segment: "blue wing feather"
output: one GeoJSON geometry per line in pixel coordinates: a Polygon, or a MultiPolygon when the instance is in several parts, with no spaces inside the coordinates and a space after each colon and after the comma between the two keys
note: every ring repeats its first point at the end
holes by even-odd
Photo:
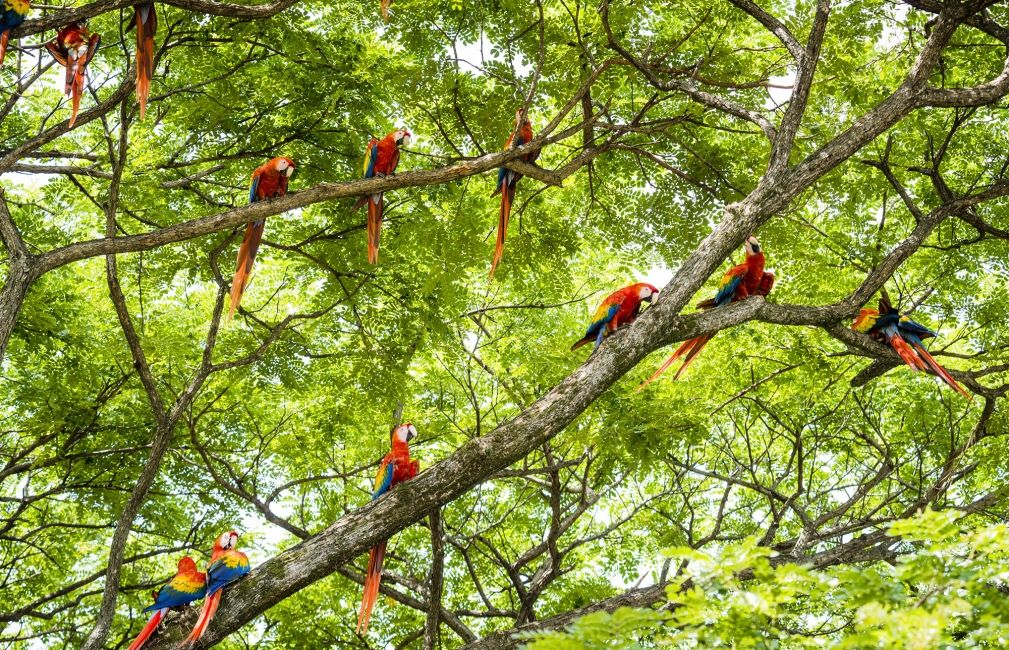
{"type": "Polygon", "coordinates": [[[257,191],[260,177],[257,173],[252,179],[250,185],[249,204],[254,203],[258,201],[257,191]]]}
{"type": "Polygon", "coordinates": [[[726,285],[719,290],[715,297],[714,302],[716,306],[721,306],[730,302],[731,302],[736,292],[742,281],[743,277],[742,275],[737,275],[730,280],[726,285]]]}
{"type": "Polygon", "coordinates": [[[378,145],[369,146],[369,153],[370,155],[368,165],[365,174],[365,178],[371,178],[375,176],[375,170],[378,154],[378,145]]]}
{"type": "Polygon", "coordinates": [[[600,330],[602,328],[611,320],[620,308],[620,303],[616,303],[610,306],[604,317],[597,320],[590,324],[586,332],[586,337],[592,336],[596,336],[600,330]]]}
{"type": "Polygon", "coordinates": [[[920,338],[936,337],[936,332],[914,321],[907,318],[902,318],[898,323],[898,329],[903,333],[915,335],[920,338]]]}
{"type": "Polygon", "coordinates": [[[376,486],[372,498],[373,500],[378,498],[387,492],[388,492],[392,485],[392,481],[394,473],[395,462],[388,462],[384,464],[382,472],[376,482],[376,486]]]}
{"type": "Polygon", "coordinates": [[[249,573],[250,569],[247,558],[236,566],[230,567],[221,559],[214,561],[208,568],[207,573],[208,578],[207,582],[206,595],[209,596],[234,581],[249,573]]]}

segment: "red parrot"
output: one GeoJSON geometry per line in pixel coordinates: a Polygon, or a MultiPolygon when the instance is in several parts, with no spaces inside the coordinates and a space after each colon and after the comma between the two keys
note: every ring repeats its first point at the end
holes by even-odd
{"type": "MultiPolygon", "coordinates": [[[[372,138],[368,144],[364,164],[364,173],[366,178],[383,177],[393,174],[397,168],[400,156],[400,148],[408,146],[412,137],[411,133],[405,128],[388,133],[382,140],[372,138]]],[[[368,262],[377,265],[384,205],[382,192],[364,196],[358,200],[353,209],[358,209],[367,203],[368,207],[367,226],[368,252],[368,262]]]]}
{"type": "Polygon", "coordinates": [[[970,399],[973,397],[931,356],[922,343],[922,339],[937,336],[935,332],[903,315],[894,309],[886,297],[881,297],[878,310],[863,308],[851,326],[854,331],[870,335],[873,339],[887,342],[910,368],[926,372],[930,370],[949,386],[970,399]]]}
{"type": "Polygon", "coordinates": [[[570,349],[574,350],[591,342],[595,342],[594,349],[598,348],[604,338],[613,332],[622,324],[630,324],[635,320],[639,313],[642,302],[651,302],[659,292],[658,288],[646,283],[636,283],[618,290],[614,292],[604,299],[596,311],[584,337],[573,344],[570,349]]]}
{"type": "MultiPolygon", "coordinates": [[[[375,483],[372,500],[376,500],[400,483],[416,476],[419,471],[419,462],[410,458],[409,442],[417,435],[417,430],[411,423],[407,422],[393,428],[390,435],[392,450],[382,458],[375,483]]],[[[378,596],[387,541],[383,541],[371,549],[358,618],[357,633],[366,634],[372,611],[378,596]]]]}
{"type": "MultiPolygon", "coordinates": [[[[295,171],[295,163],[291,158],[276,157],[254,170],[251,177],[249,204],[286,195],[288,187],[288,181],[295,171]]],[[[249,223],[238,253],[236,270],[232,282],[229,318],[233,316],[240,304],[265,228],[265,220],[261,219],[249,223]]]]}
{"type": "Polygon", "coordinates": [[[23,23],[30,8],[30,0],[3,0],[2,6],[0,6],[0,64],[1,66],[5,57],[10,35],[10,30],[17,27],[23,23]]]}
{"type": "Polygon", "coordinates": [[[390,16],[389,10],[393,0],[380,0],[380,10],[382,17],[385,21],[388,21],[390,16]]]}
{"type": "Polygon", "coordinates": [[[68,126],[73,127],[79,110],[80,100],[83,93],[86,69],[97,51],[101,38],[99,34],[93,33],[82,23],[74,22],[61,29],[55,38],[45,45],[53,57],[66,68],[65,87],[65,94],[72,96],[72,113],[68,126]]]}
{"type": "Polygon", "coordinates": [[[157,17],[154,2],[146,1],[135,6],[134,24],[136,29],[136,66],[136,91],[141,121],[145,116],[147,102],[150,90],[150,85],[154,69],[154,39],[157,29],[157,17]]]}
{"type": "Polygon", "coordinates": [[[248,574],[250,570],[248,557],[235,548],[239,535],[236,531],[231,531],[221,535],[215,542],[207,571],[206,597],[197,622],[183,646],[192,647],[204,634],[208,625],[216,613],[220,602],[223,588],[248,574]]]}
{"type": "MultiPolygon", "coordinates": [[[[491,197],[501,194],[501,199],[495,251],[489,276],[493,277],[496,269],[503,256],[503,251],[512,204],[514,200],[516,185],[523,175],[500,166],[496,187],[491,197]]],[[[523,110],[519,109],[516,113],[514,129],[507,140],[504,146],[506,150],[521,146],[533,140],[533,133],[530,120],[523,114],[523,110]]],[[[520,159],[530,163],[534,162],[538,158],[540,151],[536,150],[523,155],[520,159]]]]}
{"type": "MultiPolygon", "coordinates": [[[[698,303],[700,309],[710,309],[720,307],[733,302],[742,300],[752,295],[768,296],[773,286],[774,280],[773,274],[764,271],[765,257],[756,238],[752,235],[744,242],[745,258],[744,263],[731,268],[721,279],[718,292],[714,298],[698,303]]],[[[688,340],[681,344],[667,361],[647,380],[638,387],[638,392],[653,381],[680,357],[685,360],[673,379],[678,379],[691,362],[716,333],[710,333],[688,340]]]]}
{"type": "Polygon", "coordinates": [[[177,574],[158,590],[154,592],[155,603],[144,610],[154,612],[142,631],[127,650],[139,650],[158,626],[171,608],[182,607],[197,600],[204,598],[206,591],[206,574],[198,571],[195,562],[188,555],[179,560],[177,574]]]}

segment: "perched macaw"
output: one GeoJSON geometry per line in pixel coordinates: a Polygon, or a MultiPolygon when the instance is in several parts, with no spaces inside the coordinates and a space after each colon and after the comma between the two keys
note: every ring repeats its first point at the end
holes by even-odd
{"type": "MultiPolygon", "coordinates": [[[[774,274],[764,271],[765,257],[756,238],[752,235],[744,242],[745,258],[744,263],[732,267],[721,279],[718,292],[715,297],[699,303],[698,307],[702,309],[713,309],[755,295],[767,296],[774,285],[774,274]]],[[[669,366],[682,357],[684,361],[673,379],[679,378],[691,362],[715,334],[710,333],[686,341],[677,348],[669,359],[647,380],[640,385],[637,390],[642,389],[661,375],[669,366]]]]}
{"type": "Polygon", "coordinates": [[[903,315],[894,309],[886,297],[881,297],[878,310],[863,308],[852,324],[852,329],[889,344],[910,368],[926,372],[930,370],[948,385],[970,399],[971,395],[931,356],[922,343],[922,339],[936,337],[935,332],[903,315]]]}
{"type": "Polygon", "coordinates": [[[382,17],[385,21],[388,21],[390,16],[389,10],[393,0],[380,0],[380,10],[382,17]]]}
{"type": "Polygon", "coordinates": [[[139,650],[162,621],[171,608],[182,607],[204,597],[206,592],[206,574],[198,571],[194,560],[187,555],[179,560],[177,574],[160,588],[154,592],[155,603],[144,610],[146,612],[153,611],[153,614],[138,636],[127,650],[139,650]]]}
{"type": "Polygon", "coordinates": [[[248,574],[250,570],[248,557],[235,548],[239,535],[236,531],[231,531],[223,534],[215,541],[207,572],[206,598],[196,623],[184,645],[190,647],[202,637],[208,625],[214,616],[219,606],[223,588],[248,574]]]}
{"type": "Polygon", "coordinates": [[[10,30],[17,27],[23,23],[30,8],[30,0],[3,0],[2,9],[0,9],[0,66],[3,63],[8,45],[10,33],[10,30]]]}
{"type": "MultiPolygon", "coordinates": [[[[295,163],[291,158],[276,157],[254,170],[251,176],[249,199],[250,204],[260,201],[284,196],[287,192],[289,179],[295,171],[295,163]]],[[[229,317],[232,317],[239,306],[250,275],[265,227],[265,219],[260,219],[249,223],[238,253],[237,264],[231,287],[229,317]]]]}
{"type": "MultiPolygon", "coordinates": [[[[496,269],[503,256],[503,250],[510,216],[511,208],[515,195],[516,185],[523,175],[500,166],[496,187],[491,197],[501,194],[501,199],[495,251],[489,276],[493,277],[496,269]]],[[[533,133],[530,121],[521,108],[516,113],[515,120],[515,126],[504,146],[506,150],[521,146],[533,140],[533,133]]],[[[540,151],[536,150],[519,157],[524,161],[532,163],[538,158],[540,151]]]]}
{"type": "MultiPolygon", "coordinates": [[[[417,435],[417,430],[411,423],[407,422],[393,428],[391,432],[391,451],[382,458],[375,483],[372,500],[376,500],[397,485],[414,477],[419,471],[419,462],[410,458],[409,442],[417,435]]],[[[359,634],[366,634],[372,611],[378,596],[382,573],[387,541],[383,541],[371,549],[368,567],[365,579],[362,600],[359,611],[357,630],[359,634]]]]}
{"type": "MultiPolygon", "coordinates": [[[[397,168],[400,156],[400,148],[408,146],[412,137],[411,133],[405,128],[388,133],[381,141],[373,138],[369,141],[364,162],[364,174],[366,178],[381,177],[393,174],[397,168]]],[[[364,205],[368,205],[367,232],[368,262],[377,265],[384,205],[382,192],[374,194],[363,196],[358,200],[353,209],[358,209],[364,205]]]]}
{"type": "Polygon", "coordinates": [[[154,3],[149,0],[135,5],[134,23],[129,28],[136,27],[136,91],[141,121],[145,116],[147,102],[150,90],[150,85],[154,70],[154,39],[157,29],[157,17],[154,3]]]}
{"type": "Polygon", "coordinates": [[[55,38],[45,44],[51,54],[66,70],[64,94],[72,96],[72,113],[68,126],[73,127],[79,110],[80,100],[83,93],[86,69],[96,53],[101,39],[99,34],[91,32],[83,23],[73,22],[61,29],[55,38]]]}
{"type": "Polygon", "coordinates": [[[594,349],[598,348],[604,338],[613,332],[621,325],[631,324],[639,314],[642,302],[651,302],[658,295],[659,291],[655,286],[645,283],[635,283],[612,293],[604,299],[596,311],[584,337],[573,344],[570,349],[573,350],[594,341],[594,349]]]}

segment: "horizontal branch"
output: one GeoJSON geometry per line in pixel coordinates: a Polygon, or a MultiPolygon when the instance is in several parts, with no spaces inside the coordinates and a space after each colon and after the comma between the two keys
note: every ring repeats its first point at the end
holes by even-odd
{"type": "MultiPolygon", "coordinates": [[[[18,38],[35,34],[62,27],[70,22],[86,20],[104,13],[138,5],[145,0],[100,0],[81,6],[53,12],[40,18],[30,19],[11,31],[12,37],[18,38]]],[[[248,19],[261,19],[271,17],[295,4],[300,0],[277,0],[257,5],[249,5],[211,0],[159,0],[161,4],[173,6],[193,12],[219,16],[248,19]]]]}
{"type": "MultiPolygon", "coordinates": [[[[185,222],[143,234],[91,240],[68,245],[39,255],[37,259],[37,276],[69,263],[102,255],[142,251],[203,236],[232,228],[251,221],[273,216],[322,202],[411,187],[425,186],[449,182],[492,170],[504,165],[530,177],[540,179],[557,186],[564,180],[562,175],[516,159],[530,149],[543,145],[534,140],[529,145],[466,160],[435,169],[402,173],[391,176],[334,183],[321,183],[302,191],[292,192],[281,198],[249,204],[222,213],[185,222]]],[[[551,142],[567,137],[572,127],[547,140],[551,142]]],[[[563,174],[571,174],[576,170],[565,167],[563,174]]]]}

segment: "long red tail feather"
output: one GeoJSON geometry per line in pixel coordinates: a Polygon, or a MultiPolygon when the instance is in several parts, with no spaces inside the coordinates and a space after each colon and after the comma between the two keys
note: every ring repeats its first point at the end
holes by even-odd
{"type": "Polygon", "coordinates": [[[685,357],[683,363],[674,376],[674,380],[679,379],[682,374],[714,335],[714,332],[697,338],[695,343],[685,357]]]}
{"type": "Polygon", "coordinates": [[[221,597],[223,590],[218,590],[206,599],[198,619],[185,643],[185,647],[190,647],[200,640],[204,634],[210,622],[216,613],[221,597]]]}
{"type": "Polygon", "coordinates": [[[73,76],[71,83],[72,114],[68,126],[72,128],[75,123],[79,110],[80,103],[84,85],[84,77],[82,70],[73,76]]]}
{"type": "Polygon", "coordinates": [[[918,353],[938,376],[948,385],[972,401],[972,395],[965,390],[949,373],[946,369],[941,366],[923,346],[915,343],[914,348],[918,353]]]}
{"type": "Polygon", "coordinates": [[[136,90],[140,114],[140,118],[144,120],[154,64],[154,36],[153,29],[156,29],[156,18],[154,14],[154,7],[152,4],[148,9],[148,25],[143,21],[143,12],[137,7],[135,18],[136,22],[136,28],[137,48],[136,52],[137,74],[136,90]]]}
{"type": "Polygon", "coordinates": [[[655,373],[635,389],[635,392],[639,392],[655,380],[677,360],[690,351],[701,337],[687,340],[683,342],[663,364],[657,369],[655,373]]]}
{"type": "Polygon", "coordinates": [[[249,222],[238,254],[236,268],[232,283],[230,298],[229,318],[232,318],[239,306],[251,272],[258,249],[260,245],[265,228],[265,221],[249,222]]]}
{"type": "Polygon", "coordinates": [[[384,201],[383,195],[379,193],[377,203],[370,196],[368,202],[367,233],[368,243],[368,260],[370,264],[377,264],[381,233],[381,229],[383,217],[384,201]]]}
{"type": "Polygon", "coordinates": [[[503,257],[503,250],[509,222],[512,202],[515,192],[514,186],[505,185],[501,194],[501,199],[495,251],[490,272],[489,277],[493,278],[496,269],[503,257]]]}
{"type": "Polygon", "coordinates": [[[378,596],[382,573],[386,548],[386,542],[382,542],[371,549],[367,573],[365,578],[364,589],[358,619],[357,632],[362,635],[367,633],[372,611],[378,596]]]}
{"type": "Polygon", "coordinates": [[[162,619],[164,610],[156,610],[140,633],[128,648],[128,650],[139,650],[153,633],[162,619]]]}
{"type": "Polygon", "coordinates": [[[916,370],[926,370],[927,366],[925,363],[915,352],[901,336],[893,336],[888,340],[891,346],[908,366],[916,370]]]}
{"type": "Polygon", "coordinates": [[[389,10],[393,0],[380,0],[380,10],[382,17],[385,21],[388,21],[390,16],[389,10]]]}
{"type": "Polygon", "coordinates": [[[8,46],[9,36],[9,30],[5,30],[0,36],[0,64],[1,66],[5,58],[8,46]]]}

